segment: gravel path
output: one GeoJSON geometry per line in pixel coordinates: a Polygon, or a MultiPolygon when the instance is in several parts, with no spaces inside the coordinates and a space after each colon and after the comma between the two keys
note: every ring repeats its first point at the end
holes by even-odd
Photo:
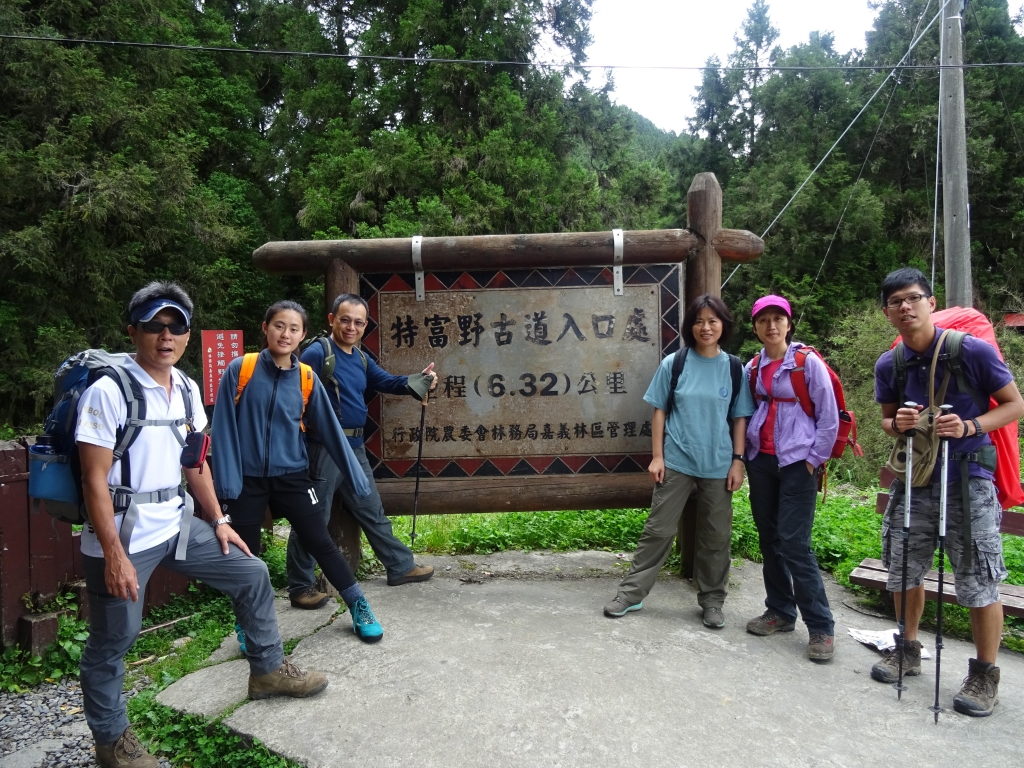
{"type": "MultiPolygon", "coordinates": [[[[22,694],[0,692],[0,768],[67,768],[96,765],[93,738],[87,726],[82,709],[82,692],[78,679],[66,678],[58,684],[42,684],[22,694]]],[[[148,681],[142,680],[137,682],[136,690],[145,686],[148,681]]],[[[169,761],[161,760],[161,768],[170,768],[169,761]]]]}

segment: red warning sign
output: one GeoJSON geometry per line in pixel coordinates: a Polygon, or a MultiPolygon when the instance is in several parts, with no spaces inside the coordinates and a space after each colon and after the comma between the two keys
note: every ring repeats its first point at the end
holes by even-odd
{"type": "Polygon", "coordinates": [[[220,383],[228,364],[234,359],[244,354],[243,335],[242,330],[202,330],[204,403],[211,406],[215,403],[220,383]]]}

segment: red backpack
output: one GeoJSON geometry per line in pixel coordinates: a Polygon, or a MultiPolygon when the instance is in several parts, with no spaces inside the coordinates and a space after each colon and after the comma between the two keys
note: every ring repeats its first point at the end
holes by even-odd
{"type": "MultiPolygon", "coordinates": [[[[857,429],[854,412],[846,410],[844,390],[838,376],[814,347],[803,346],[795,352],[796,367],[790,371],[790,378],[796,398],[771,398],[779,402],[798,402],[806,414],[813,419],[815,415],[814,406],[809,394],[805,374],[805,361],[811,351],[822,360],[828,372],[839,413],[839,430],[829,458],[840,458],[848,445],[856,456],[863,456],[863,450],[857,442],[857,429]]],[[[756,394],[756,386],[760,357],[760,353],[751,360],[750,377],[749,381],[752,395],[755,401],[765,398],[756,394]]]]}

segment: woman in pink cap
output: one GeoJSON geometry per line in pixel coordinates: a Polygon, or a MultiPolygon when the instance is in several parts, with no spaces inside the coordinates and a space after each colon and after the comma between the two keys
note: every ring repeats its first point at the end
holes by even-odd
{"type": "Polygon", "coordinates": [[[745,368],[757,408],[746,429],[746,452],[752,514],[758,530],[766,592],[766,612],[748,622],[747,631],[757,635],[794,631],[798,608],[809,632],[808,658],[827,662],[834,654],[834,623],[818,564],[811,548],[811,533],[816,504],[818,472],[831,453],[839,425],[838,409],[825,363],[815,354],[807,354],[802,370],[797,367],[796,353],[803,345],[793,342],[794,328],[790,303],[782,297],[770,294],[755,301],[752,311],[754,330],[764,347],[745,368]],[[802,376],[813,407],[813,417],[807,414],[798,399],[793,380],[802,376]]]}

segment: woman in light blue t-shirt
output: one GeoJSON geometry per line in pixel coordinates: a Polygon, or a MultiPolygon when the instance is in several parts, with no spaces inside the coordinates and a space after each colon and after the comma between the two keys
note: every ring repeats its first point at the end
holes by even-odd
{"type": "Polygon", "coordinates": [[[627,574],[620,584],[616,598],[604,607],[605,615],[616,618],[640,609],[669,553],[687,497],[696,489],[697,512],[694,575],[704,625],[713,628],[724,627],[724,609],[731,558],[732,494],[744,481],[743,451],[747,418],[754,413],[754,405],[739,359],[721,350],[731,337],[734,322],[726,305],[717,296],[703,295],[692,302],[685,315],[680,333],[686,348],[663,359],[644,398],[655,408],[652,420],[652,461],[648,470],[655,485],[651,510],[627,574]],[[673,388],[674,369],[680,372],[673,388]]]}

